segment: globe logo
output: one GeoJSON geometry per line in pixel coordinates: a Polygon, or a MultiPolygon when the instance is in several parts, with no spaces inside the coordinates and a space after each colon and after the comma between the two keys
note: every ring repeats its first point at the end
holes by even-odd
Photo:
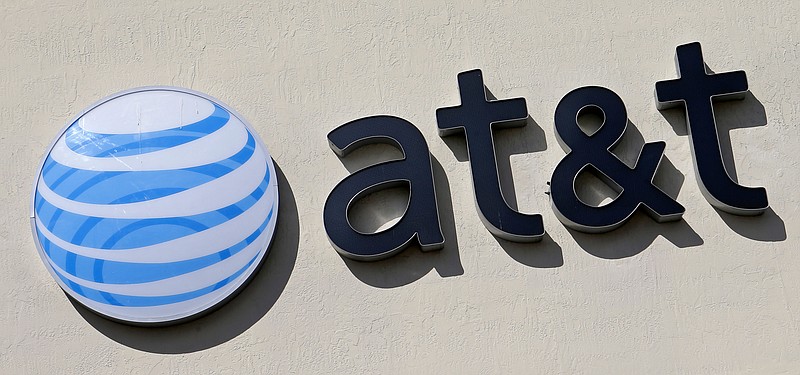
{"type": "Polygon", "coordinates": [[[73,298],[94,312],[113,319],[136,324],[170,323],[196,316],[225,301],[246,284],[266,255],[274,233],[278,211],[278,189],[274,166],[266,148],[242,118],[219,102],[202,94],[179,88],[156,87],[136,89],[117,94],[92,106],[68,126],[52,145],[45,157],[36,179],[31,218],[37,247],[46,267],[61,287],[73,298]]]}

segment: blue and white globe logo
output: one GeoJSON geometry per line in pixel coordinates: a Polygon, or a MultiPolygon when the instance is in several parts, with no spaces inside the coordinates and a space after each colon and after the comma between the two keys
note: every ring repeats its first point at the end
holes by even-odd
{"type": "Polygon", "coordinates": [[[278,211],[278,188],[274,166],[267,150],[252,129],[234,112],[209,96],[183,89],[164,87],[136,89],[117,94],[89,108],[66,128],[47,153],[37,176],[31,215],[36,243],[44,263],[60,286],[73,298],[99,314],[125,322],[142,324],[174,322],[195,316],[223,302],[242,287],[258,268],[266,254],[274,234],[278,211]]]}

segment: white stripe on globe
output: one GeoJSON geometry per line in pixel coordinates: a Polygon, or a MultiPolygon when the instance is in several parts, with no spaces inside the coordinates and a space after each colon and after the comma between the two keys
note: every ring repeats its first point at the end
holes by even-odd
{"type": "Polygon", "coordinates": [[[154,153],[145,154],[134,156],[124,156],[113,159],[92,157],[73,153],[64,143],[63,138],[55,145],[53,158],[57,161],[69,167],[78,168],[85,167],[87,164],[104,171],[122,171],[167,170],[185,168],[214,162],[230,157],[243,146],[247,140],[247,133],[240,127],[231,127],[227,126],[218,131],[198,140],[193,144],[185,144],[154,153]],[[187,159],[183,156],[189,152],[195,152],[199,150],[205,150],[203,154],[196,155],[196,159],[187,159]],[[217,146],[226,145],[231,147],[223,148],[217,146]]]}
{"type": "Polygon", "coordinates": [[[198,316],[230,298],[252,277],[267,253],[274,234],[278,213],[278,190],[275,169],[268,151],[254,131],[236,112],[209,96],[189,90],[169,87],[146,87],[118,93],[91,106],[69,123],[51,145],[41,164],[34,189],[31,221],[36,244],[45,266],[68,295],[98,314],[132,324],[166,324],[198,316]]]}
{"type": "Polygon", "coordinates": [[[118,134],[135,133],[141,131],[146,132],[170,129],[185,124],[196,122],[205,118],[214,112],[213,102],[220,102],[195,95],[185,95],[177,96],[168,91],[151,91],[144,95],[126,95],[107,101],[79,119],[79,126],[89,132],[118,134]],[[103,121],[107,119],[113,120],[115,124],[113,129],[103,125],[103,121]],[[143,112],[143,108],[149,109],[143,112]],[[99,117],[100,121],[96,121],[99,117]]]}

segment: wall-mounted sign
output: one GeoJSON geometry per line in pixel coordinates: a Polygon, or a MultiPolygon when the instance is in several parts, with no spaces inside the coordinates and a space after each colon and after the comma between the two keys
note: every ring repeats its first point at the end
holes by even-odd
{"type": "Polygon", "coordinates": [[[71,122],[50,147],[37,175],[31,217],[35,240],[44,264],[61,287],[73,298],[91,310],[107,317],[133,324],[165,324],[196,316],[227,300],[245,284],[261,264],[274,234],[278,211],[278,187],[273,162],[265,146],[243,118],[218,101],[197,92],[169,87],[138,88],[114,95],[90,107],[71,122]]]}
{"type": "MultiPolygon", "coordinates": [[[[43,262],[60,286],[73,298],[98,314],[133,324],[162,324],[184,320],[210,310],[234,295],[251,278],[269,249],[277,221],[278,192],[275,169],[269,154],[250,126],[232,110],[206,95],[178,88],[155,87],[130,90],[112,96],[83,111],[54,141],[44,159],[36,179],[31,216],[34,237],[43,262]]],[[[361,260],[378,260],[395,254],[414,242],[425,251],[441,249],[445,241],[439,220],[430,154],[424,137],[412,123],[394,116],[373,116],[350,121],[328,134],[330,146],[340,157],[365,144],[383,142],[400,148],[404,158],[371,165],[352,173],[333,188],[323,208],[324,226],[331,242],[343,256],[361,260]],[[405,213],[391,228],[375,233],[362,233],[353,228],[346,215],[353,203],[368,193],[400,185],[408,186],[411,195],[405,213]]],[[[564,225],[584,232],[605,232],[620,227],[641,207],[657,222],[680,220],[685,208],[654,185],[652,180],[663,155],[665,142],[645,143],[635,165],[631,168],[609,151],[622,138],[628,119],[623,100],[606,87],[580,87],[563,96],[555,111],[555,133],[566,154],[552,173],[550,197],[553,210],[564,225]],[[604,206],[593,206],[581,201],[576,192],[576,177],[587,167],[619,190],[617,197],[604,206]],[[604,120],[599,129],[589,134],[579,128],[578,117],[589,110],[604,120]]],[[[500,187],[493,137],[495,128],[525,126],[528,115],[525,99],[488,100],[480,69],[458,74],[461,103],[435,112],[441,137],[457,134],[465,135],[478,214],[491,233],[511,241],[536,242],[546,234],[541,215],[519,213],[508,206],[500,187]]],[[[656,101],[659,109],[684,104],[698,181],[706,197],[716,208],[740,215],[757,215],[769,208],[765,189],[745,187],[733,181],[723,165],[711,100],[743,97],[748,88],[744,71],[715,74],[706,71],[698,42],[677,47],[678,79],[656,83],[656,101]]]]}
{"type": "MultiPolygon", "coordinates": [[[[551,176],[551,206],[562,224],[577,230],[593,233],[610,231],[622,226],[640,207],[658,222],[679,220],[685,211],[684,207],[652,183],[665,149],[664,141],[645,143],[634,167],[629,167],[610,151],[621,139],[629,119],[622,98],[607,88],[591,86],[574,89],[562,98],[555,111],[555,133],[566,154],[551,176]],[[576,192],[576,177],[587,168],[593,170],[601,179],[618,188],[618,195],[607,205],[593,206],[581,201],[576,192]],[[599,129],[590,135],[579,128],[578,117],[585,112],[595,112],[603,121],[599,129]]],[[[333,189],[326,202],[324,214],[325,227],[332,245],[343,255],[360,260],[375,260],[391,255],[415,241],[423,250],[442,249],[444,241],[439,227],[434,188],[429,172],[431,167],[427,144],[417,129],[405,120],[389,116],[375,116],[352,121],[333,130],[328,137],[332,148],[340,156],[366,143],[382,142],[391,144],[403,150],[404,159],[382,163],[354,172],[333,189]],[[409,184],[410,193],[408,210],[395,226],[378,233],[359,233],[348,222],[347,211],[354,202],[366,194],[400,183],[409,184]]],[[[723,163],[712,103],[715,99],[742,99],[748,88],[744,70],[717,74],[706,71],[699,42],[677,46],[676,57],[679,79],[656,82],[656,100],[658,109],[681,105],[686,107],[688,128],[698,182],[705,196],[714,207],[738,215],[759,215],[768,208],[766,189],[740,186],[730,176],[723,163]]],[[[481,70],[461,72],[457,77],[461,102],[458,106],[437,109],[436,114],[439,133],[442,137],[457,133],[465,135],[478,214],[491,233],[511,241],[532,242],[540,240],[545,233],[541,215],[520,213],[510,208],[502,195],[494,149],[493,128],[525,126],[528,115],[525,98],[497,100],[487,99],[481,70]]]]}

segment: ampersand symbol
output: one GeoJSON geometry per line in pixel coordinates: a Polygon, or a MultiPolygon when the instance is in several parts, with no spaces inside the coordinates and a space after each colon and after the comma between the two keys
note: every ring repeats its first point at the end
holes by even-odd
{"type": "Polygon", "coordinates": [[[561,145],[568,153],[555,168],[551,181],[551,204],[560,221],[571,228],[585,232],[606,232],[617,228],[625,223],[641,205],[645,207],[648,214],[658,222],[680,220],[685,208],[652,183],[665,148],[665,142],[645,143],[634,168],[630,168],[610,151],[621,139],[627,125],[627,113],[622,99],[612,91],[604,87],[589,86],[573,90],[562,98],[555,111],[555,124],[556,134],[561,145]],[[591,206],[580,200],[575,189],[575,178],[586,168],[593,168],[600,178],[618,185],[622,190],[613,201],[600,207],[591,206]],[[588,135],[581,130],[578,124],[578,117],[585,111],[595,112],[604,118],[603,123],[595,133],[588,135]]]}

